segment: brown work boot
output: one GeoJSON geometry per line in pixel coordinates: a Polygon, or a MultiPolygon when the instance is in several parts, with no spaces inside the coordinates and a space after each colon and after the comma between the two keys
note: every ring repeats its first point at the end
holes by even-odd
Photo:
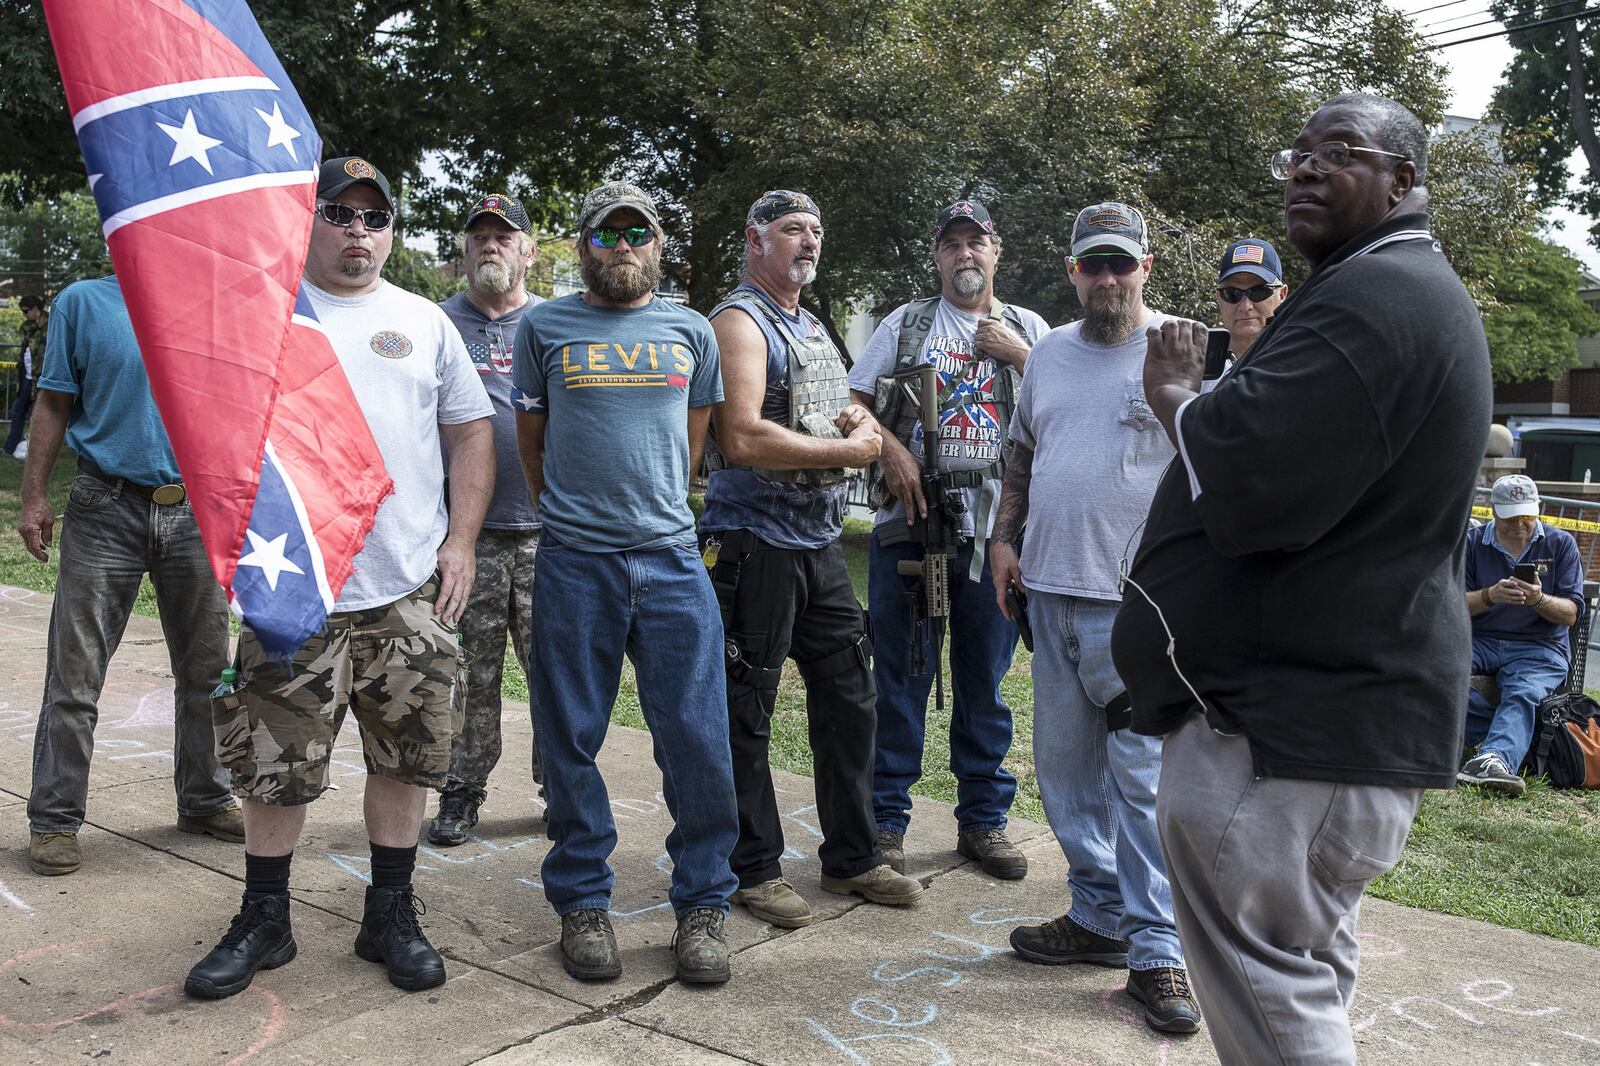
{"type": "Polygon", "coordinates": [[[1200,1019],[1199,1009],[1189,987],[1186,970],[1179,968],[1158,968],[1131,971],[1126,985],[1126,992],[1144,1007],[1144,1020],[1152,1030],[1170,1033],[1192,1033],[1198,1031],[1200,1019]]]}
{"type": "Polygon", "coordinates": [[[74,832],[52,832],[46,833],[30,832],[29,864],[35,873],[47,876],[70,874],[78,870],[81,864],[81,849],[74,832]]]}
{"type": "Polygon", "coordinates": [[[201,835],[208,835],[227,842],[242,843],[246,840],[242,812],[238,804],[208,815],[196,816],[178,814],[177,828],[183,832],[201,835]]]}
{"type": "Polygon", "coordinates": [[[905,870],[904,833],[883,829],[879,829],[877,833],[877,844],[886,862],[895,872],[903,874],[905,870]]]}
{"type": "Polygon", "coordinates": [[[956,849],[962,857],[979,862],[983,872],[998,879],[1017,880],[1026,877],[1028,864],[1025,856],[1015,844],[1011,842],[1002,829],[989,828],[959,832],[956,849]]]}
{"type": "Polygon", "coordinates": [[[1028,961],[1045,964],[1087,963],[1110,967],[1127,967],[1127,941],[1105,937],[1081,926],[1067,914],[1037,926],[1019,926],[1012,930],[1009,941],[1016,953],[1028,961]]]}
{"type": "Polygon", "coordinates": [[[814,922],[815,917],[805,899],[801,897],[785,879],[776,878],[751,887],[738,889],[731,898],[732,902],[744,905],[751,915],[774,926],[793,929],[806,927],[814,922]]]}
{"type": "Polygon", "coordinates": [[[836,878],[825,874],[821,875],[820,884],[825,891],[841,895],[856,894],[871,902],[889,905],[907,905],[919,900],[924,890],[920,882],[892,869],[888,864],[883,864],[851,878],[836,878]]]}

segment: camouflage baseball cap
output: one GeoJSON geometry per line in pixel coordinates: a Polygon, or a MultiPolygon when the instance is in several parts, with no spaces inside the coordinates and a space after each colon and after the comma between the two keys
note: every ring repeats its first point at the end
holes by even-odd
{"type": "Polygon", "coordinates": [[[1079,256],[1096,248],[1114,248],[1140,259],[1149,254],[1148,233],[1143,215],[1135,208],[1121,202],[1106,202],[1084,208],[1077,216],[1071,234],[1070,255],[1079,256]]]}
{"type": "Polygon", "coordinates": [[[752,204],[747,214],[746,225],[763,225],[768,224],[790,213],[805,212],[815,215],[821,221],[821,212],[814,200],[806,194],[790,190],[778,189],[766,192],[752,204]]]}
{"type": "Polygon", "coordinates": [[[478,218],[486,214],[497,216],[515,228],[526,233],[532,233],[531,220],[518,200],[505,194],[491,193],[481,198],[468,213],[463,228],[468,230],[478,218]]]}
{"type": "Polygon", "coordinates": [[[630,208],[641,213],[654,228],[660,229],[659,218],[652,198],[641,187],[625,182],[610,182],[591,191],[584,198],[580,213],[580,224],[582,229],[591,230],[597,227],[613,212],[620,209],[630,208]]]}

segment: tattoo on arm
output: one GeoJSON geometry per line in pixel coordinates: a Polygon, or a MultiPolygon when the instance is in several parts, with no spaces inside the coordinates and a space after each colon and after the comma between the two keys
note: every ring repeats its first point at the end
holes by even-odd
{"type": "Polygon", "coordinates": [[[1008,456],[992,539],[1014,544],[1020,540],[1028,512],[1028,494],[1031,481],[1034,451],[1018,443],[1012,443],[1008,456]]]}

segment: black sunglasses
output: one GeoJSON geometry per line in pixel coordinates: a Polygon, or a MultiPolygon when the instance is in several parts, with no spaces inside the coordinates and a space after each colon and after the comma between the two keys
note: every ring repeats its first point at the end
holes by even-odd
{"type": "Polygon", "coordinates": [[[1071,257],[1073,269],[1082,274],[1096,276],[1108,269],[1117,276],[1127,276],[1139,268],[1140,260],[1130,255],[1119,253],[1090,253],[1083,256],[1071,257]]]}
{"type": "Polygon", "coordinates": [[[317,205],[317,213],[326,222],[339,227],[348,227],[359,215],[365,228],[370,231],[379,231],[389,227],[393,218],[393,212],[379,209],[358,210],[343,204],[332,202],[325,202],[317,205]]]}
{"type": "Polygon", "coordinates": [[[1253,303],[1259,303],[1271,298],[1278,290],[1280,286],[1268,284],[1260,284],[1246,289],[1232,286],[1223,286],[1218,289],[1218,295],[1225,303],[1236,304],[1246,297],[1253,303]]]}

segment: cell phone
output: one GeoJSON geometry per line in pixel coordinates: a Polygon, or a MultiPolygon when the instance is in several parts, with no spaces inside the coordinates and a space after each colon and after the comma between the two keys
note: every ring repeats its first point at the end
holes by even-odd
{"type": "Polygon", "coordinates": [[[1538,575],[1538,568],[1536,563],[1519,563],[1514,566],[1513,576],[1518,580],[1530,584],[1536,583],[1538,575]]]}
{"type": "Polygon", "coordinates": [[[1228,330],[1220,328],[1209,328],[1206,354],[1203,372],[1203,380],[1212,381],[1219,380],[1225,370],[1230,350],[1231,337],[1228,330]]]}
{"type": "Polygon", "coordinates": [[[1013,620],[1017,626],[1025,649],[1031,653],[1034,647],[1033,636],[1027,612],[1027,602],[1025,593],[1013,584],[1007,589],[1006,600],[1013,620]]]}

